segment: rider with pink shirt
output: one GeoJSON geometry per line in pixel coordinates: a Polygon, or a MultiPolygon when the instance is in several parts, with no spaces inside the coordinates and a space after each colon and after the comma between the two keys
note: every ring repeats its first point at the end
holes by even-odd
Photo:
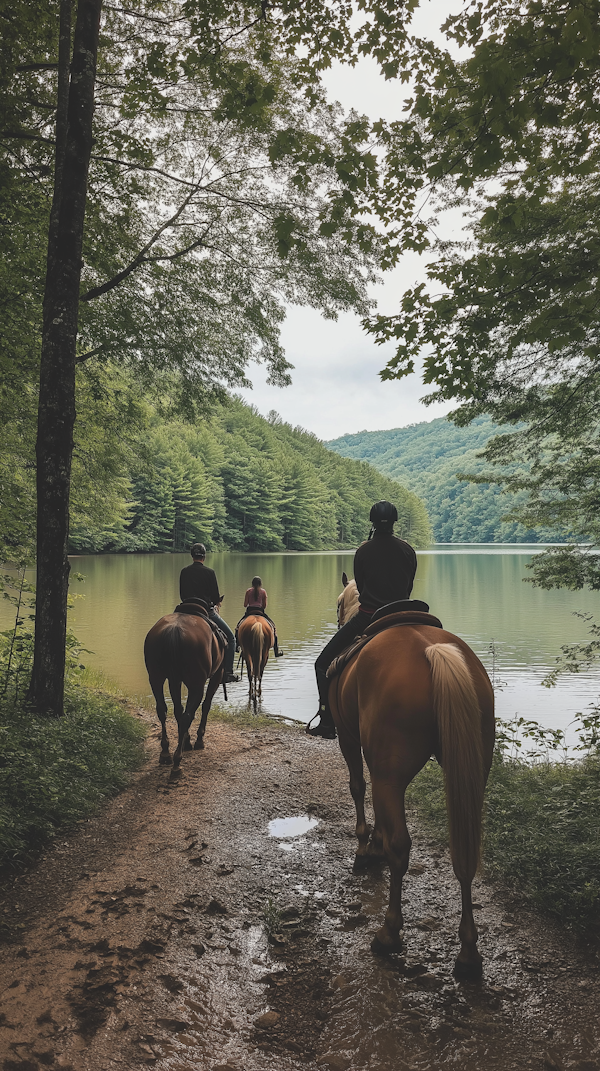
{"type": "MultiPolygon", "coordinates": [[[[252,586],[246,590],[244,601],[244,606],[246,610],[244,617],[251,616],[257,614],[263,615],[273,628],[274,640],[274,657],[282,657],[283,652],[279,650],[277,633],[275,624],[266,612],[268,598],[266,590],[262,586],[262,581],[260,577],[255,576],[252,581],[252,586]]],[[[236,641],[237,639],[237,630],[241,622],[242,618],[236,627],[236,641]]]]}

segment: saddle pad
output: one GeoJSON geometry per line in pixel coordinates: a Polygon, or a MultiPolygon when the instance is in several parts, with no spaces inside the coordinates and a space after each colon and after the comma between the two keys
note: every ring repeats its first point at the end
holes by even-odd
{"type": "Polygon", "coordinates": [[[199,602],[196,601],[192,602],[186,602],[178,604],[173,612],[204,618],[206,620],[208,617],[207,610],[204,605],[199,602]]]}
{"type": "Polygon", "coordinates": [[[207,618],[207,621],[217,639],[223,650],[225,650],[228,646],[228,640],[226,636],[218,626],[218,625],[209,618],[207,618]]]}
{"type": "Polygon", "coordinates": [[[228,647],[228,642],[227,637],[213,620],[208,617],[207,611],[204,606],[199,601],[180,603],[173,612],[199,617],[205,621],[210,627],[224,651],[228,647]]]}
{"type": "Polygon", "coordinates": [[[436,627],[443,628],[441,621],[432,614],[415,610],[404,612],[394,613],[369,624],[363,634],[330,663],[326,675],[329,680],[339,674],[363,647],[367,645],[374,636],[390,628],[405,625],[424,624],[436,627]]]}
{"type": "Polygon", "coordinates": [[[393,613],[370,622],[363,633],[370,637],[397,625],[407,624],[412,625],[428,625],[440,628],[443,628],[441,621],[433,615],[428,613],[417,610],[412,610],[393,613]]]}
{"type": "Polygon", "coordinates": [[[364,646],[370,642],[371,637],[363,634],[359,637],[337,657],[331,662],[326,672],[327,678],[330,679],[341,673],[345,667],[364,646]]]}
{"type": "Polygon", "coordinates": [[[429,612],[429,604],[417,599],[406,599],[400,600],[386,604],[377,609],[372,616],[371,623],[377,621],[394,613],[412,611],[429,612]]]}

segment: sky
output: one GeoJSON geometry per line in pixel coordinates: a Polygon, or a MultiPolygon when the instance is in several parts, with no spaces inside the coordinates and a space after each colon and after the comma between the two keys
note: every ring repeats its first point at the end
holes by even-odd
{"type": "MultiPolygon", "coordinates": [[[[419,400],[428,392],[418,372],[399,381],[381,382],[378,374],[395,351],[393,343],[379,346],[362,330],[358,316],[351,313],[341,314],[337,321],[325,320],[316,310],[291,305],[282,330],[282,344],[293,367],[291,386],[284,388],[268,386],[263,366],[253,364],[248,371],[254,388],[239,391],[240,395],[264,415],[275,409],[287,423],[305,428],[325,440],[358,431],[388,429],[431,420],[452,411],[453,403],[435,403],[427,407],[419,400]]],[[[373,118],[396,118],[410,89],[404,84],[384,81],[374,61],[364,59],[354,68],[335,65],[324,79],[330,99],[339,101],[346,110],[352,108],[373,118]]],[[[382,284],[370,289],[380,312],[390,314],[396,310],[402,292],[424,278],[424,261],[417,254],[407,254],[396,268],[384,276],[382,284]]],[[[435,31],[450,14],[460,10],[462,4],[456,0],[423,0],[412,24],[416,33],[443,40],[435,31]]]]}

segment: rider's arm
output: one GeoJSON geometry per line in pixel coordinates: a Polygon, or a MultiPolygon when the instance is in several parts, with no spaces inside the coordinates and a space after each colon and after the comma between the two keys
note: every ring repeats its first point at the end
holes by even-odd
{"type": "Polygon", "coordinates": [[[208,595],[210,600],[214,606],[219,606],[223,596],[219,593],[218,582],[215,574],[214,573],[210,579],[210,588],[208,595]]]}

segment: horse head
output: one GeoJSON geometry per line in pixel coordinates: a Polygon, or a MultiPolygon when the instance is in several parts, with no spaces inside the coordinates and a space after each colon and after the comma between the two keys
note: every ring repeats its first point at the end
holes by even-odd
{"type": "Polygon", "coordinates": [[[347,574],[343,571],[342,576],[343,590],[338,597],[337,602],[337,610],[338,628],[340,628],[358,612],[359,608],[359,595],[355,579],[348,580],[347,574]]]}

